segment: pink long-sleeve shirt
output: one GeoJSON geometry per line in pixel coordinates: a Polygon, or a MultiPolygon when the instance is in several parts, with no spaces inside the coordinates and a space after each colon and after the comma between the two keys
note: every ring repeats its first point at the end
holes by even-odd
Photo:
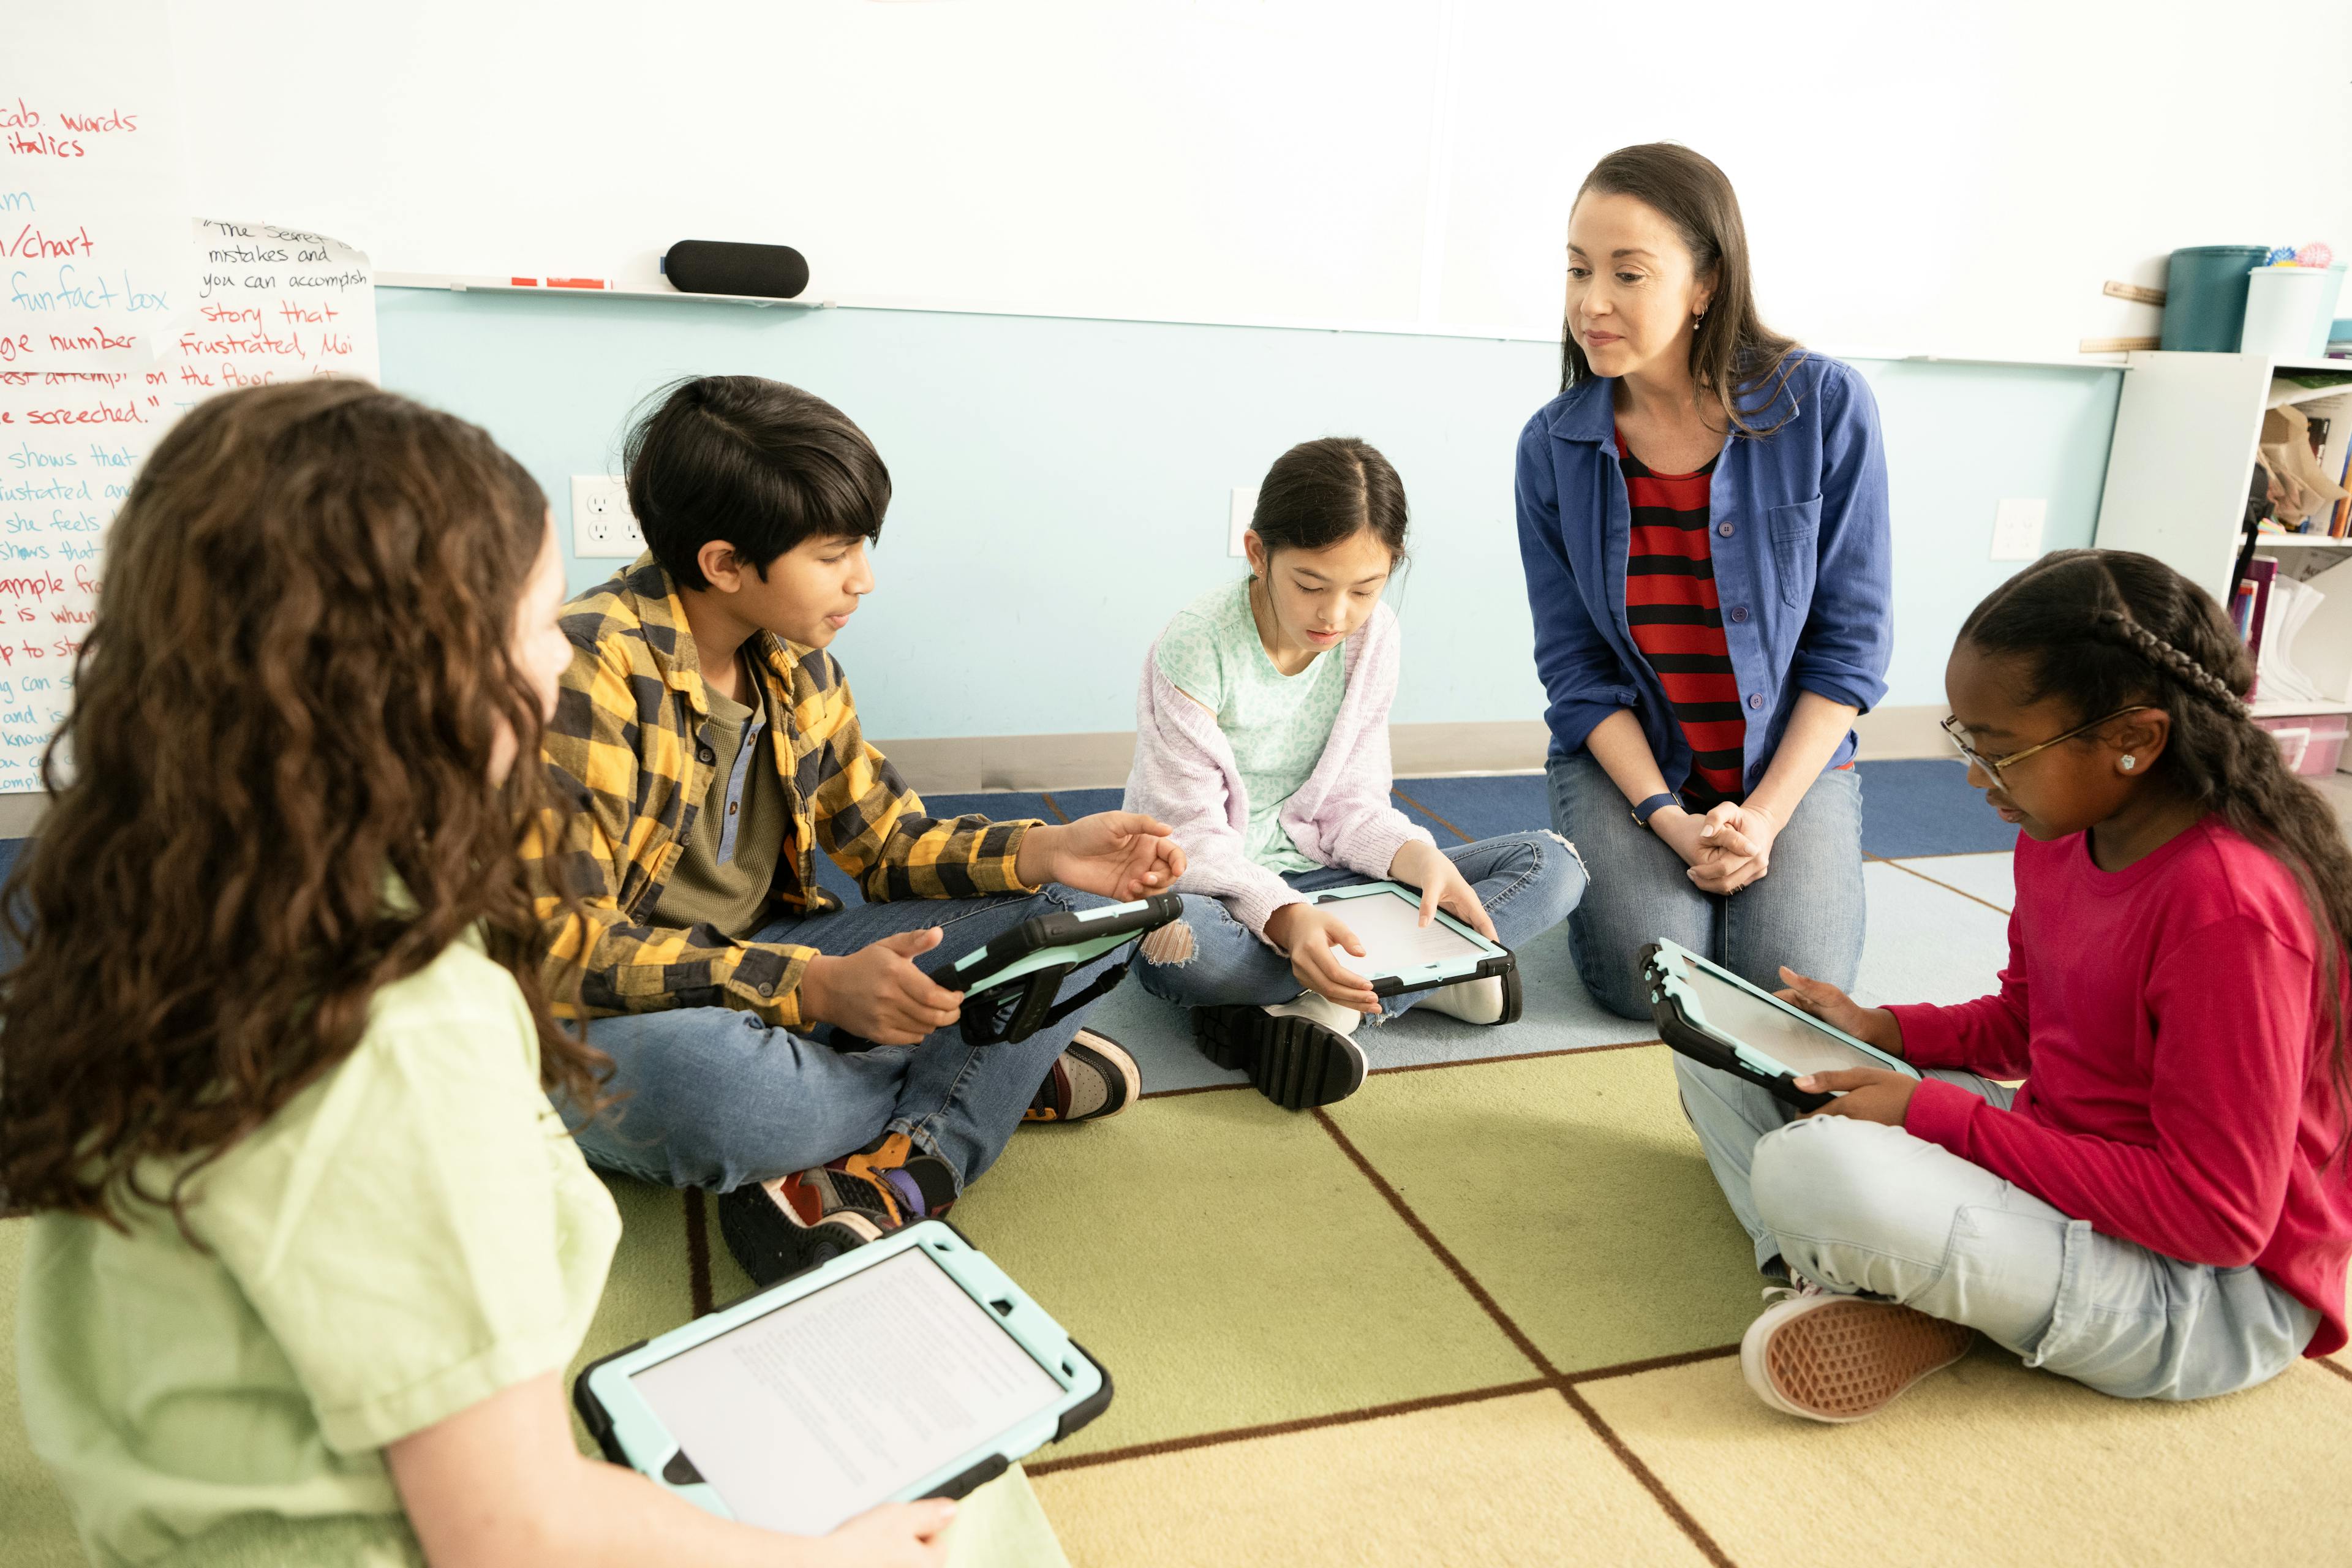
{"type": "Polygon", "coordinates": [[[2026,1083],[2005,1111],[1948,1082],[1923,1081],[1909,1102],[1906,1129],[1970,1160],[2104,1233],[2185,1261],[2221,1267],[2252,1265],[2324,1319],[2305,1353],[2321,1355],[2344,1346],[2347,1259],[2352,1257],[2352,1173],[2332,1157],[2347,1115],[2328,1079],[2333,1036],[2313,919],[2293,876],[2278,860],[2210,816],[2133,865],[2110,874],[2094,865],[2085,836],[2018,843],[2010,960],[1998,994],[1957,1006],[1896,1005],[1906,1058],[1919,1067],[1948,1067],[2026,1083]]]}

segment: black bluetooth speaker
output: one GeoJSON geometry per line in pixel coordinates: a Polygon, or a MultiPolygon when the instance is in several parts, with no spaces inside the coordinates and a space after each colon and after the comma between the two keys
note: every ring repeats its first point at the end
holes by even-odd
{"type": "Polygon", "coordinates": [[[785,246],[685,239],[673,245],[663,258],[663,270],[670,284],[679,291],[789,299],[797,297],[806,287],[810,273],[806,260],[797,250],[785,246]]]}

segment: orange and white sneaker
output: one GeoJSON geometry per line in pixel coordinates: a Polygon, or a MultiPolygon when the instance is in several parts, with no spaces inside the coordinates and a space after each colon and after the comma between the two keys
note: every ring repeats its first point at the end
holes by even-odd
{"type": "Polygon", "coordinates": [[[1748,1328],[1741,1343],[1740,1364],[1748,1384],[1768,1406],[1790,1415],[1829,1423],[1853,1422],[1874,1415],[1922,1379],[1960,1359],[1972,1344],[1976,1331],[1893,1302],[1828,1293],[1808,1280],[1764,1290],[1769,1308],[1748,1328]]]}

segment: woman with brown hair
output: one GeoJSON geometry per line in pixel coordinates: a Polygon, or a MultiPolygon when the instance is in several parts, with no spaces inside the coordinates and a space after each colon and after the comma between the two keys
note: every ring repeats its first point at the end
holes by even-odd
{"type": "Polygon", "coordinates": [[[1588,174],[1569,218],[1562,392],[1528,422],[1519,442],[1517,481],[1520,540],[1551,733],[1548,771],[1555,826],[1580,847],[1592,884],[1570,921],[1571,944],[1584,984],[1599,1002],[1628,1018],[1650,1016],[1635,963],[1643,943],[1667,937],[1769,987],[1784,964],[1850,987],[1860,955],[1864,914],[1853,717],[1882,699],[1891,644],[1890,535],[1885,465],[1874,401],[1860,375],[1766,329],[1758,316],[1739,205],[1723,172],[1689,148],[1656,142],[1612,152],[1588,174]]]}
{"type": "Polygon", "coordinates": [[[354,381],[312,380],[229,394],[198,406],[156,447],[112,527],[97,614],[76,669],[74,709],[44,762],[54,806],[4,902],[25,956],[0,982],[0,1201],[35,1217],[18,1309],[24,1413],[36,1447],[64,1486],[86,1546],[99,1563],[937,1563],[945,1504],[880,1509],[821,1542],[776,1536],[722,1521],[575,1449],[558,1380],[586,1334],[619,1228],[614,1208],[549,1107],[548,1089],[593,1103],[604,1058],[552,1024],[535,963],[539,927],[516,852],[559,808],[531,765],[570,647],[555,624],[563,577],[543,495],[480,429],[354,381]]]}

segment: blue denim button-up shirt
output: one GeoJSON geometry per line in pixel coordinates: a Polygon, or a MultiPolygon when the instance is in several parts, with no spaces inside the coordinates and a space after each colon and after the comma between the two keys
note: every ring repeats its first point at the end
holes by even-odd
{"type": "MultiPolygon", "coordinates": [[[[1767,426],[1795,404],[1795,414],[1768,436],[1728,439],[1710,484],[1710,543],[1726,638],[1747,713],[1744,787],[1759,784],[1801,690],[1867,710],[1883,699],[1891,648],[1891,542],[1886,476],[1876,407],[1867,384],[1847,364],[1808,353],[1794,366],[1780,405],[1759,415],[1767,426]]],[[[1621,707],[1635,710],[1669,789],[1679,792],[1690,773],[1691,753],[1659,680],[1633,640],[1625,610],[1631,514],[1613,438],[1613,379],[1594,378],[1571,388],[1542,407],[1522,429],[1517,461],[1517,530],[1536,630],[1535,660],[1546,690],[1553,756],[1577,753],[1596,724],[1621,707]]],[[[1856,742],[1849,731],[1828,765],[1851,761],[1856,742]]]]}

